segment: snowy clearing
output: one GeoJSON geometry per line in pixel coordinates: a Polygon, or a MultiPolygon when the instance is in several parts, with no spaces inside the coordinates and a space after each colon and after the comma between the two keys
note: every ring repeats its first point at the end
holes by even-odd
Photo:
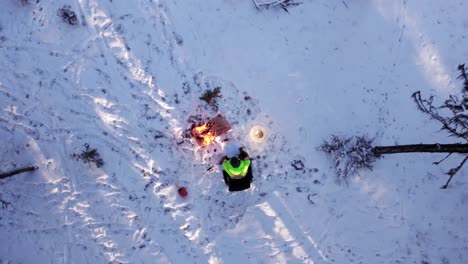
{"type": "Polygon", "coordinates": [[[258,8],[259,1],[211,0],[197,1],[133,0],[27,1],[5,0],[0,12],[0,173],[31,166],[39,166],[38,170],[0,180],[0,199],[5,202],[0,210],[0,263],[441,263],[468,263],[468,168],[462,168],[447,190],[438,189],[446,180],[446,172],[458,164],[461,155],[455,155],[437,166],[431,163],[443,159],[443,154],[403,154],[386,156],[376,162],[372,171],[360,169],[347,184],[336,185],[333,167],[325,154],[315,149],[331,134],[368,134],[379,145],[458,142],[441,131],[440,125],[418,111],[410,95],[416,91],[440,101],[461,91],[462,82],[458,79],[457,65],[468,62],[468,4],[460,0],[331,1],[307,0],[287,8],[258,8]],[[244,146],[253,158],[254,185],[247,191],[230,193],[225,186],[219,161],[228,145],[233,143],[244,146]],[[208,147],[202,148],[187,133],[194,123],[206,121],[223,113],[232,129],[208,147]],[[200,100],[203,93],[219,87],[221,95],[215,108],[200,100]],[[255,142],[250,139],[250,129],[255,126],[265,127],[265,142],[255,142]],[[186,199],[178,195],[176,186],[185,186],[189,193],[186,199]],[[81,154],[95,149],[99,156],[81,154]]]}

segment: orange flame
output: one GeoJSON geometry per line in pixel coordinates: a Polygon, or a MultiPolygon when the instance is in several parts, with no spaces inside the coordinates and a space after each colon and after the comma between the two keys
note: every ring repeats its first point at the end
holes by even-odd
{"type": "Polygon", "coordinates": [[[215,138],[227,132],[231,127],[223,115],[219,115],[214,118],[210,120],[206,123],[198,126],[193,126],[191,133],[192,136],[200,146],[206,146],[213,142],[215,138]]]}
{"type": "Polygon", "coordinates": [[[207,146],[208,145],[214,141],[216,137],[210,129],[207,124],[203,124],[203,125],[196,127],[194,127],[192,131],[193,135],[199,144],[203,146],[207,146]]]}

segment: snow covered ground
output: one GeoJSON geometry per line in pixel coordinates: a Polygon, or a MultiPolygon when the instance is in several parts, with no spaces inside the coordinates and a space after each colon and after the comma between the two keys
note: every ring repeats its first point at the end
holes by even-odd
{"type": "Polygon", "coordinates": [[[431,163],[444,158],[442,154],[403,154],[384,157],[377,162],[373,171],[362,171],[353,176],[348,186],[336,184],[330,162],[316,147],[331,134],[355,135],[364,133],[374,137],[377,145],[455,142],[440,130],[439,125],[417,110],[410,96],[416,90],[442,101],[450,94],[460,92],[457,67],[461,63],[468,63],[468,4],[461,0],[398,0],[344,1],[306,0],[286,12],[279,8],[259,11],[250,0],[198,1],[133,0],[30,1],[26,6],[14,0],[4,0],[0,12],[0,172],[31,165],[38,165],[40,170],[0,180],[0,199],[11,203],[0,211],[0,263],[444,263],[468,263],[468,169],[462,169],[446,191],[438,189],[446,180],[445,172],[459,163],[460,156],[452,157],[437,167],[431,163]],[[247,192],[228,193],[217,162],[229,143],[244,145],[253,158],[254,184],[247,192]],[[223,113],[232,125],[231,131],[208,148],[201,148],[185,134],[195,120],[205,120],[223,113]],[[100,168],[76,159],[72,155],[83,153],[85,143],[98,151],[105,163],[100,168]],[[261,123],[269,128],[269,137],[265,144],[257,145],[248,140],[249,127],[261,123]],[[217,112],[199,99],[204,90],[222,87],[217,112]],[[73,27],[63,22],[56,11],[66,4],[78,15],[79,25],[73,27]],[[176,184],[187,187],[189,195],[185,200],[178,196],[176,184]]]}

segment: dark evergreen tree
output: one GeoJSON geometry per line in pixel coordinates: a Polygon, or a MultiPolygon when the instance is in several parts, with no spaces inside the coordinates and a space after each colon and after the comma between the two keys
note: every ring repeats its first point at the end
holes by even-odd
{"type": "Polygon", "coordinates": [[[79,154],[75,154],[77,153],[72,154],[71,157],[77,160],[81,160],[85,163],[88,163],[89,165],[94,164],[98,168],[102,167],[104,165],[104,161],[100,156],[99,152],[95,149],[91,148],[89,144],[87,143],[85,144],[84,145],[85,149],[79,154]]]}

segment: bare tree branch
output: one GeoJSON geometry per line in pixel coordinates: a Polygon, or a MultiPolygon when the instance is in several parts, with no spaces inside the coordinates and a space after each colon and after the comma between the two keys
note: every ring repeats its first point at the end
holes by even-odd
{"type": "Polygon", "coordinates": [[[463,79],[464,81],[464,88],[463,86],[464,91],[468,91],[468,76],[466,72],[465,65],[466,64],[461,64],[458,66],[458,70],[462,72],[461,73],[459,77],[458,75],[458,79],[463,79]]]}
{"type": "Polygon", "coordinates": [[[36,166],[31,166],[27,167],[15,170],[9,172],[3,173],[0,174],[0,179],[2,179],[10,177],[15,175],[18,174],[26,172],[31,171],[37,170],[39,168],[36,166]]]}
{"type": "MultiPolygon", "coordinates": [[[[438,112],[436,108],[432,105],[433,97],[431,97],[428,99],[422,99],[421,96],[420,91],[416,91],[412,96],[419,110],[429,115],[433,119],[439,121],[442,125],[442,130],[446,130],[452,136],[464,139],[468,142],[468,131],[466,127],[466,123],[461,118],[457,119],[451,119],[442,117],[438,112]]],[[[447,107],[452,109],[452,111],[455,111],[453,107],[449,107],[447,101],[446,101],[445,105],[439,108],[447,107]]]]}
{"type": "Polygon", "coordinates": [[[434,165],[439,165],[441,163],[453,154],[454,153],[449,153],[448,155],[441,160],[436,162],[433,162],[434,165]]]}
{"type": "Polygon", "coordinates": [[[448,173],[446,174],[450,176],[448,180],[445,185],[442,186],[441,189],[447,189],[448,185],[450,182],[453,176],[463,167],[464,163],[468,160],[468,156],[466,156],[462,162],[456,167],[451,169],[448,173]]]}

